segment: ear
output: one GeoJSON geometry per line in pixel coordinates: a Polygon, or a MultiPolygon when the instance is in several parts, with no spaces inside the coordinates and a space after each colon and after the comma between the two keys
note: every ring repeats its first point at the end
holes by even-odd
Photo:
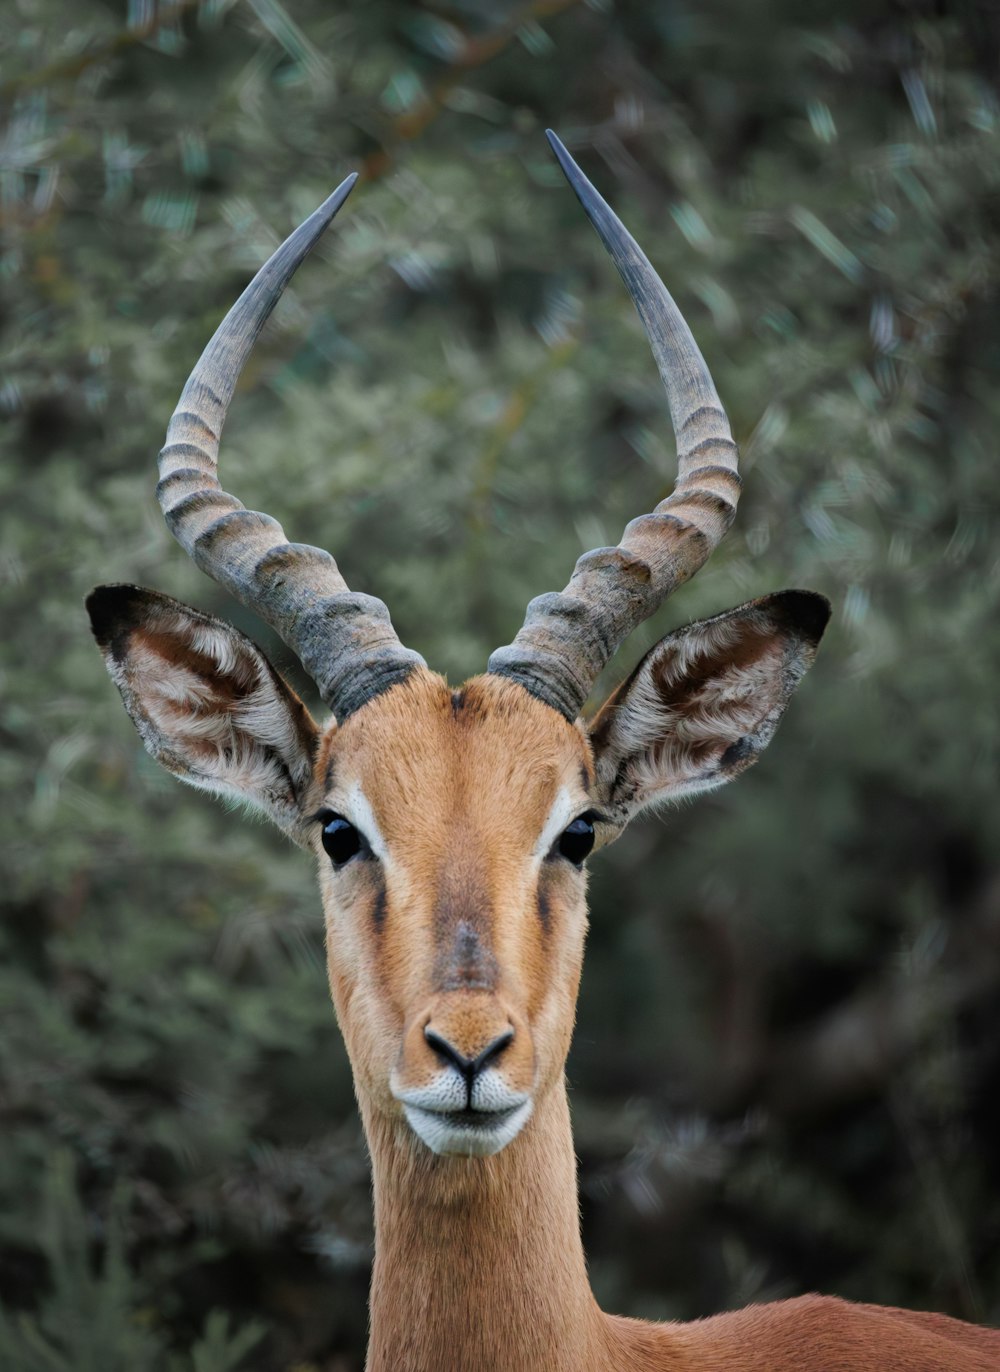
{"type": "Polygon", "coordinates": [[[318,730],[307,710],[250,639],[229,625],[156,592],[125,584],[98,587],[86,600],[92,629],[111,675],[148,752],[174,774],[193,785],[262,810],[291,838],[307,847],[302,805],[312,774],[318,730]]]}
{"type": "Polygon", "coordinates": [[[826,598],[807,591],[784,591],[673,632],[654,646],[597,715],[589,730],[595,753],[600,801],[614,827],[622,827],[640,810],[718,787],[752,765],[771,738],[797,684],[811,664],[831,611],[826,598]]]}

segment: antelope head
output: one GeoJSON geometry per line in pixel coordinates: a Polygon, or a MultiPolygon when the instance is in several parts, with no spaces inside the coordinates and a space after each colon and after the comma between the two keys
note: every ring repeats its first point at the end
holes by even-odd
{"type": "Polygon", "coordinates": [[[454,690],[399,641],[382,602],[350,590],[328,552],[288,542],[277,521],[246,509],[221,488],[216,472],[220,433],[240,372],[282,289],[350,194],[352,176],[275,252],[228,314],[184,386],[161,453],[158,497],[171,530],[200,567],[269,623],[301,659],[333,717],[321,728],[253,643],[235,628],[150,590],[120,585],[95,589],[88,602],[94,634],[147,751],[184,781],[260,809],[317,859],[326,919],[329,979],[367,1125],[381,1122],[405,1147],[481,1157],[510,1145],[562,1075],[571,1035],[586,925],[586,859],[643,810],[722,785],[750,766],[766,745],[817,646],[830,611],[823,597],[799,590],[775,594],[671,633],[657,644],[591,720],[580,715],[598,675],[630,631],[703,564],[731,524],[740,490],[736,449],[711,376],[678,309],[641,250],[552,134],[560,165],[611,255],[640,314],[665,385],[678,448],[678,478],[672,495],[627,526],[620,545],[582,555],[565,590],[535,598],[514,641],[491,655],[486,673],[454,690]]]}

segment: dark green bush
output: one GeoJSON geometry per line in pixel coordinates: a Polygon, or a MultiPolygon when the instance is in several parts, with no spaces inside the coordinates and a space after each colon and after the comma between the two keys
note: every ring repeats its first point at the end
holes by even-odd
{"type": "Polygon", "coordinates": [[[0,980],[0,1362],[13,1369],[360,1368],[371,1238],[363,1141],[325,987],[319,910],[308,865],[275,835],[180,789],[145,758],[87,637],[81,598],[102,579],[148,583],[239,622],[307,692],[286,651],[192,567],[165,533],[153,500],[154,456],[180,385],[215,323],[269,249],[354,166],[366,179],[273,318],[234,406],[222,457],[230,488],[304,540],[332,547],[350,583],[385,597],[402,637],[457,680],[511,636],[531,595],[563,585],[581,548],[611,541],[670,488],[674,460],[661,388],[628,300],[550,159],[541,130],[556,125],[645,245],[702,340],[745,455],[746,492],[737,528],[709,568],[634,639],[609,681],[670,625],[785,585],[814,585],[835,601],[834,629],[765,762],[733,789],[633,832],[594,864],[592,936],[571,1070],[588,1249],[599,1298],[622,1312],[690,1317],[759,1297],[814,1288],[1000,1322],[1000,1014],[997,463],[1000,134],[996,14],[984,5],[649,3],[278,4],[19,0],[0,13],[5,112],[0,158],[4,353],[0,536],[5,632],[0,649],[4,868],[0,980]]]}

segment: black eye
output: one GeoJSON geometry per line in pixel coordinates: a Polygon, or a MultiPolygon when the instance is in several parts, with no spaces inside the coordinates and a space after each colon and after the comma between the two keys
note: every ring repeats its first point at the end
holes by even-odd
{"type": "Polygon", "coordinates": [[[592,850],[595,839],[594,826],[588,817],[582,815],[571,823],[556,842],[555,851],[576,866],[580,866],[592,850]]]}
{"type": "Polygon", "coordinates": [[[332,814],[322,816],[324,825],[322,835],[323,846],[335,867],[340,867],[363,851],[367,851],[368,846],[363,836],[355,826],[341,816],[332,814]]]}

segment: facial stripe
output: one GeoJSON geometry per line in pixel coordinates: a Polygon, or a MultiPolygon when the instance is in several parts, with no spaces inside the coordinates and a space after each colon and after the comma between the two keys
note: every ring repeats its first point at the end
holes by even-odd
{"type": "Polygon", "coordinates": [[[348,793],[344,807],[346,816],[365,837],[374,855],[385,864],[388,859],[388,849],[377,823],[371,806],[364,793],[359,782],[355,782],[348,793]]]}
{"type": "Polygon", "coordinates": [[[536,845],[533,856],[539,863],[547,856],[556,840],[574,817],[575,806],[569,789],[563,786],[557,794],[536,845]]]}
{"type": "Polygon", "coordinates": [[[385,921],[387,906],[387,894],[384,884],[380,884],[376,895],[372,913],[372,919],[374,926],[377,931],[381,931],[384,925],[385,921]]]}

